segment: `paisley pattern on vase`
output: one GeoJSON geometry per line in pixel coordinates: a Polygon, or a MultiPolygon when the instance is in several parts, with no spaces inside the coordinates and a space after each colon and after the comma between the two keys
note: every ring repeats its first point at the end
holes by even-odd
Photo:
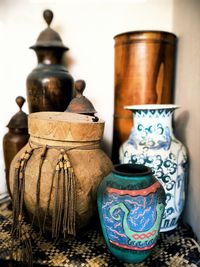
{"type": "Polygon", "coordinates": [[[152,149],[157,150],[162,148],[166,150],[170,149],[171,141],[169,127],[165,127],[164,129],[160,123],[159,124],[152,126],[151,124],[150,126],[146,128],[141,124],[138,125],[137,130],[141,135],[141,139],[138,145],[137,144],[135,141],[136,131],[135,127],[134,129],[133,127],[131,134],[127,143],[133,145],[136,150],[137,148],[137,146],[143,146],[145,150],[146,149],[152,149]],[[162,136],[156,143],[154,140],[154,135],[156,134],[162,136]]]}
{"type": "Polygon", "coordinates": [[[159,189],[161,184],[157,182],[148,188],[133,191],[129,190],[121,190],[108,187],[103,195],[102,204],[102,211],[103,219],[105,223],[108,237],[110,243],[115,246],[131,250],[147,250],[152,248],[156,243],[158,235],[158,231],[160,224],[164,208],[164,204],[159,200],[160,194],[159,189]]]}
{"type": "Polygon", "coordinates": [[[161,231],[166,231],[174,229],[177,225],[178,219],[183,209],[185,200],[185,179],[187,174],[188,164],[187,156],[185,148],[174,136],[171,124],[172,117],[171,116],[175,108],[170,109],[146,110],[134,110],[134,128],[133,126],[129,139],[120,147],[120,163],[144,164],[152,169],[156,178],[161,182],[165,190],[166,196],[166,205],[161,226],[161,231]]]}

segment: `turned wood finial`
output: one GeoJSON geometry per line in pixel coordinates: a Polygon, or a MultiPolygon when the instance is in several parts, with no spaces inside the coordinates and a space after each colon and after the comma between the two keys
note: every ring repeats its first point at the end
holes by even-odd
{"type": "Polygon", "coordinates": [[[86,86],[86,82],[83,80],[77,80],[75,83],[75,89],[77,94],[76,97],[78,97],[82,96],[83,92],[84,91],[86,86]]]}
{"type": "Polygon", "coordinates": [[[48,27],[49,27],[53,19],[53,12],[51,10],[47,9],[43,12],[43,16],[45,20],[48,25],[48,27]]]}
{"type": "Polygon", "coordinates": [[[16,102],[20,109],[20,111],[25,101],[25,98],[21,96],[19,96],[16,98],[16,102]]]}
{"type": "Polygon", "coordinates": [[[83,80],[78,80],[75,82],[75,86],[76,96],[72,99],[67,108],[66,111],[69,112],[75,113],[88,115],[93,116],[96,112],[93,105],[89,99],[83,95],[83,92],[86,86],[86,82],[83,80]]]}

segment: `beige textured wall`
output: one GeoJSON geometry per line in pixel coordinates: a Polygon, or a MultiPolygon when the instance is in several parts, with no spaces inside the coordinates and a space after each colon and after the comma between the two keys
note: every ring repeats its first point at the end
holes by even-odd
{"type": "Polygon", "coordinates": [[[184,217],[189,224],[191,225],[200,242],[200,0],[174,0],[173,11],[173,32],[175,32],[179,38],[177,61],[176,86],[176,103],[181,105],[181,109],[176,112],[176,124],[175,124],[177,135],[187,146],[189,152],[190,162],[189,180],[186,207],[184,217]]]}
{"type": "MultiPolygon", "coordinates": [[[[0,108],[0,140],[7,131],[6,126],[12,115],[18,111],[15,102],[16,96],[21,95],[26,96],[26,77],[37,64],[36,55],[28,47],[34,44],[39,34],[46,26],[42,16],[43,9],[49,8],[53,10],[54,14],[54,19],[52,23],[52,28],[58,31],[62,38],[64,44],[71,48],[67,55],[72,59],[72,63],[68,69],[75,79],[85,79],[87,84],[85,94],[93,103],[98,112],[98,116],[106,121],[104,135],[104,146],[109,154],[111,149],[112,141],[113,110],[114,90],[114,35],[122,32],[134,30],[161,30],[170,31],[172,24],[172,4],[173,0],[0,0],[0,83],[1,87],[0,108]]],[[[3,158],[2,143],[0,143],[0,194],[5,191],[4,163],[3,158]]],[[[27,111],[27,105],[25,104],[24,110],[27,111]]]]}

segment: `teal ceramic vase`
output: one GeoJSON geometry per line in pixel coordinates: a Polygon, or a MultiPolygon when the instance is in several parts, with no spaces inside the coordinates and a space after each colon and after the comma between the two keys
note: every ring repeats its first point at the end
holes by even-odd
{"type": "Polygon", "coordinates": [[[104,237],[107,245],[111,253],[120,260],[131,263],[136,263],[145,260],[150,254],[156,243],[159,233],[162,218],[165,206],[165,192],[160,182],[154,177],[150,168],[143,165],[133,164],[118,164],[120,165],[115,165],[111,173],[103,179],[98,189],[97,199],[99,216],[104,237]]]}

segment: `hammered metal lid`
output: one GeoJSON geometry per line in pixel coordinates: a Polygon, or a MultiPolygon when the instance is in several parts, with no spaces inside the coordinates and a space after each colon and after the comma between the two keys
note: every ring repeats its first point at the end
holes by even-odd
{"type": "Polygon", "coordinates": [[[37,39],[36,44],[30,47],[31,49],[44,48],[48,48],[50,47],[55,48],[59,48],[65,50],[65,51],[70,49],[69,48],[63,45],[62,40],[59,34],[50,27],[50,25],[53,19],[53,13],[52,11],[47,9],[43,12],[43,16],[47,24],[48,25],[46,29],[41,32],[37,39]]]}
{"type": "Polygon", "coordinates": [[[20,110],[11,118],[7,126],[8,128],[13,129],[26,129],[28,128],[28,124],[27,115],[26,113],[22,111],[22,107],[25,101],[25,100],[22,96],[18,96],[16,99],[16,102],[20,110]]]}
{"type": "Polygon", "coordinates": [[[66,110],[68,112],[76,113],[89,115],[93,115],[97,112],[92,104],[89,99],[82,95],[84,90],[86,86],[86,84],[84,80],[77,80],[75,83],[76,96],[71,101],[68,106],[66,110]]]}

